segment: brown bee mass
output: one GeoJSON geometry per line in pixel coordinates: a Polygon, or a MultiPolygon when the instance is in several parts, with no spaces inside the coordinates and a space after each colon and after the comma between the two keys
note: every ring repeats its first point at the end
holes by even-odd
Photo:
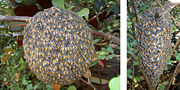
{"type": "Polygon", "coordinates": [[[157,18],[156,15],[156,13],[161,9],[157,7],[155,8],[151,8],[145,12],[142,16],[140,21],[138,30],[136,32],[137,39],[139,50],[139,56],[140,64],[142,68],[148,76],[152,86],[157,86],[158,82],[158,80],[163,72],[167,65],[168,56],[170,56],[171,52],[171,47],[172,29],[172,22],[170,18],[169,14],[162,15],[162,16],[157,18]]]}
{"type": "Polygon", "coordinates": [[[30,68],[35,74],[37,77],[47,83],[54,84],[58,84],[65,85],[73,83],[74,81],[78,79],[86,72],[89,67],[90,63],[93,59],[93,58],[95,51],[92,41],[92,38],[90,29],[81,17],[80,17],[74,12],[59,8],[52,7],[48,9],[46,9],[43,11],[39,12],[30,19],[28,24],[26,26],[24,32],[24,38],[23,43],[25,55],[26,60],[30,68]]]}

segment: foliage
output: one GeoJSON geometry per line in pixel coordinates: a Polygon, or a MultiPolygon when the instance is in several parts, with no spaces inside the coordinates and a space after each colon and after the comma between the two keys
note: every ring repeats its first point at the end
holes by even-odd
{"type": "MultiPolygon", "coordinates": [[[[138,21],[139,17],[137,18],[135,17],[142,15],[144,11],[151,7],[156,6],[158,6],[157,2],[154,0],[141,0],[134,2],[131,1],[133,0],[128,0],[128,5],[127,30],[128,30],[127,33],[128,35],[127,40],[128,52],[127,50],[128,58],[128,67],[127,74],[128,80],[127,82],[128,90],[143,89],[147,89],[147,82],[145,81],[141,71],[140,72],[139,65],[139,61],[134,59],[131,55],[134,55],[136,59],[137,57],[138,59],[137,43],[135,34],[135,30],[137,30],[138,26],[138,21]],[[135,10],[134,6],[137,7],[137,15],[136,14],[134,8],[135,10]]],[[[180,51],[176,51],[179,49],[176,49],[174,53],[170,58],[169,56],[168,64],[168,68],[164,70],[164,72],[160,79],[158,80],[160,81],[158,86],[156,87],[159,88],[160,90],[164,90],[167,85],[168,85],[170,76],[174,73],[174,69],[176,68],[177,64],[178,63],[180,58],[179,57],[180,51]]],[[[172,9],[170,13],[176,20],[180,20],[178,18],[177,12],[179,12],[179,7],[176,7],[172,9]]],[[[174,33],[178,31],[178,26],[173,20],[173,30],[175,31],[174,33]]],[[[171,45],[174,45],[178,38],[177,38],[175,34],[173,37],[172,43],[174,43],[171,45]]],[[[157,0],[162,4],[164,4],[166,2],[163,0],[157,0]]]]}
{"type": "Polygon", "coordinates": [[[53,6],[59,7],[60,8],[64,8],[64,0],[52,0],[53,6]]]}
{"type": "Polygon", "coordinates": [[[120,90],[120,76],[116,77],[115,77],[110,80],[109,85],[110,90],[120,90]]]}
{"type": "MultiPolygon", "coordinates": [[[[17,90],[21,89],[30,90],[35,89],[33,90],[39,89],[52,90],[53,88],[50,84],[44,83],[35,76],[30,70],[23,56],[24,56],[23,48],[22,43],[23,37],[21,33],[24,29],[24,25],[27,23],[12,22],[8,23],[4,22],[0,22],[0,25],[4,27],[0,29],[0,60],[1,58],[0,67],[1,71],[0,72],[0,82],[2,83],[0,87],[3,89],[17,89],[17,90]],[[17,25],[18,26],[13,26],[13,25],[17,25]]],[[[63,8],[77,12],[79,16],[83,17],[85,22],[86,21],[87,21],[96,15],[98,16],[94,19],[97,23],[94,27],[91,23],[91,21],[87,22],[88,24],[91,28],[100,32],[103,32],[111,34],[119,38],[120,37],[119,33],[120,21],[119,7],[115,0],[80,0],[82,1],[76,0],[52,0],[52,4],[57,7],[63,8]],[[107,8],[107,13],[102,12],[107,8]],[[97,25],[98,28],[96,28],[97,25]]],[[[100,37],[94,37],[94,41],[93,41],[96,47],[97,51],[97,55],[98,60],[91,64],[91,66],[93,66],[97,64],[99,60],[110,60],[116,56],[114,55],[119,55],[119,46],[113,46],[116,45],[112,43],[108,41],[107,41],[100,37]]],[[[2,15],[14,15],[13,11],[14,9],[8,4],[7,0],[1,0],[0,3],[1,7],[2,6],[6,8],[0,9],[0,11],[2,15]]],[[[14,2],[19,5],[33,5],[37,6],[39,10],[44,10],[38,2],[38,0],[11,0],[14,2]]],[[[71,84],[73,85],[61,87],[62,90],[66,89],[71,90],[77,90],[77,88],[75,84],[71,84]]],[[[111,81],[112,83],[115,81],[111,81]]]]}

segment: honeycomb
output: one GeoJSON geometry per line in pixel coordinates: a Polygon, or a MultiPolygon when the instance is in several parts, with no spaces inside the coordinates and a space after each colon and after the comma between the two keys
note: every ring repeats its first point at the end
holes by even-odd
{"type": "Polygon", "coordinates": [[[171,46],[172,30],[172,22],[169,14],[165,14],[159,17],[156,17],[156,13],[160,10],[162,10],[158,7],[154,7],[149,9],[142,15],[139,25],[139,27],[136,32],[138,46],[139,52],[139,59],[141,67],[147,75],[149,79],[151,84],[153,87],[157,86],[158,82],[158,80],[163,72],[164,69],[167,68],[167,63],[169,55],[170,56],[172,48],[171,46]]]}
{"type": "Polygon", "coordinates": [[[25,28],[24,33],[23,47],[24,47],[25,56],[24,56],[28,64],[28,65],[31,70],[38,78],[46,83],[55,84],[67,85],[72,83],[76,80],[80,78],[87,70],[89,67],[91,61],[93,61],[94,53],[95,53],[95,49],[93,45],[91,33],[90,29],[91,30],[81,17],[80,17],[74,12],[59,8],[54,7],[50,7],[52,8],[46,9],[36,14],[29,20],[25,28]]]}

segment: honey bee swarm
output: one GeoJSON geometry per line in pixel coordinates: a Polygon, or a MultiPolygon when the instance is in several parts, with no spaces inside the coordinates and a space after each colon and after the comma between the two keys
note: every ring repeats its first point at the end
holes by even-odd
{"type": "Polygon", "coordinates": [[[165,69],[167,65],[168,56],[169,57],[171,53],[171,47],[172,29],[172,22],[170,18],[169,14],[162,15],[161,17],[157,18],[155,17],[155,13],[158,12],[159,8],[151,8],[145,12],[144,13],[140,21],[138,30],[136,32],[137,39],[139,50],[139,58],[141,67],[147,75],[150,81],[152,86],[156,86],[158,84],[158,80],[163,72],[164,68],[165,69]]]}
{"type": "Polygon", "coordinates": [[[67,85],[72,83],[76,80],[80,78],[87,70],[89,67],[90,63],[93,59],[95,51],[95,49],[92,42],[92,38],[90,29],[81,17],[80,17],[74,12],[59,8],[53,7],[50,8],[43,11],[39,12],[31,18],[25,28],[24,33],[24,37],[23,44],[25,55],[26,60],[30,68],[35,74],[38,78],[42,80],[46,83],[55,84],[67,85]]]}

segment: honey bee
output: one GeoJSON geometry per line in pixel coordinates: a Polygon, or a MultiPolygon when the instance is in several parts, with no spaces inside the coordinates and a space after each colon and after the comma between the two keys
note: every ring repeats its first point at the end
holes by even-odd
{"type": "Polygon", "coordinates": [[[46,65],[50,63],[48,61],[44,61],[43,64],[44,67],[46,65]]]}

